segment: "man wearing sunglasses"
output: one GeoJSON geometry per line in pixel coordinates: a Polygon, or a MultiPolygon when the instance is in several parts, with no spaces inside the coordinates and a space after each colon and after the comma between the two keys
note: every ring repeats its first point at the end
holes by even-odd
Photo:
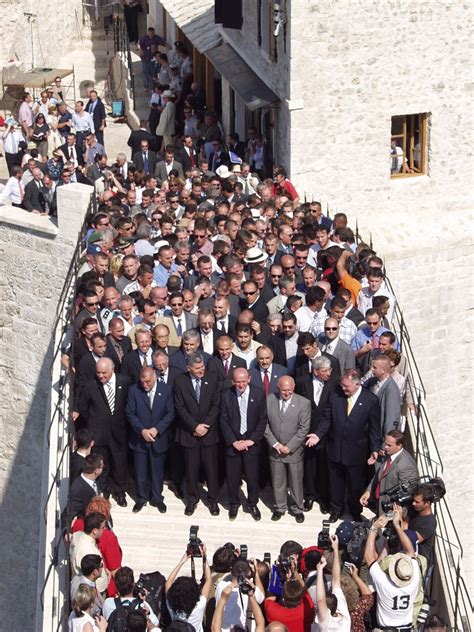
{"type": "Polygon", "coordinates": [[[355,355],[350,346],[339,337],[339,323],[337,319],[333,318],[327,318],[324,324],[324,333],[319,338],[323,351],[331,355],[339,360],[341,372],[344,373],[349,369],[355,368],[355,355]]]}

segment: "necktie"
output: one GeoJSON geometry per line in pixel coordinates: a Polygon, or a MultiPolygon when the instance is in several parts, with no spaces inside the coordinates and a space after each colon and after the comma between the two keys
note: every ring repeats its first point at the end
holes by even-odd
{"type": "Polygon", "coordinates": [[[248,178],[245,178],[244,190],[244,194],[246,195],[250,195],[250,190],[248,180],[248,178]]]}
{"type": "Polygon", "coordinates": [[[99,494],[98,489],[97,483],[94,480],[92,483],[92,486],[96,495],[98,495],[99,494]]]}
{"type": "Polygon", "coordinates": [[[193,152],[190,148],[188,151],[189,152],[189,156],[191,164],[194,168],[195,164],[195,160],[194,159],[193,152]]]}
{"type": "Polygon", "coordinates": [[[349,416],[351,412],[354,405],[354,403],[352,397],[349,397],[347,401],[347,415],[349,416]]]}
{"type": "Polygon", "coordinates": [[[144,169],[145,173],[149,173],[149,168],[148,155],[147,153],[143,153],[143,161],[144,169]]]}
{"type": "Polygon", "coordinates": [[[243,435],[247,432],[247,416],[246,401],[246,397],[243,393],[240,397],[240,401],[239,405],[240,409],[240,434],[243,435]]]}
{"type": "Polygon", "coordinates": [[[379,345],[378,342],[378,340],[375,332],[371,336],[371,341],[372,349],[377,349],[379,345]]]}
{"type": "Polygon", "coordinates": [[[281,405],[280,409],[281,415],[284,415],[286,411],[288,403],[286,400],[281,400],[281,405]]]}
{"type": "Polygon", "coordinates": [[[219,321],[220,327],[220,331],[223,331],[221,332],[226,333],[225,325],[225,321],[224,320],[220,320],[222,321],[219,321]]]}
{"type": "Polygon", "coordinates": [[[270,383],[268,373],[268,369],[265,369],[264,371],[263,384],[264,390],[266,395],[268,396],[270,392],[270,383]]]}
{"type": "Polygon", "coordinates": [[[114,346],[115,346],[116,353],[118,357],[120,362],[122,361],[124,353],[123,354],[123,350],[120,344],[116,342],[114,346]]]}
{"type": "Polygon", "coordinates": [[[195,381],[195,393],[198,404],[200,400],[200,398],[201,382],[199,378],[196,378],[195,381]]]}
{"type": "Polygon", "coordinates": [[[225,360],[224,363],[224,368],[226,376],[230,375],[229,374],[229,360],[225,360]]]}
{"type": "Polygon", "coordinates": [[[154,407],[153,406],[153,404],[154,398],[153,389],[147,392],[150,404],[150,408],[154,407]]]}
{"type": "Polygon", "coordinates": [[[105,386],[107,391],[106,395],[109,408],[112,414],[114,413],[115,397],[114,391],[111,384],[107,383],[105,386]]]}
{"type": "Polygon", "coordinates": [[[183,332],[182,329],[181,319],[179,318],[178,317],[177,334],[180,338],[181,337],[183,332]]]}
{"type": "Polygon", "coordinates": [[[380,492],[381,482],[382,480],[386,475],[391,466],[392,462],[391,457],[389,457],[385,463],[385,464],[375,490],[375,496],[377,500],[380,498],[380,492]]]}
{"type": "Polygon", "coordinates": [[[164,383],[164,374],[162,373],[159,374],[159,379],[158,381],[162,383],[164,383]]]}

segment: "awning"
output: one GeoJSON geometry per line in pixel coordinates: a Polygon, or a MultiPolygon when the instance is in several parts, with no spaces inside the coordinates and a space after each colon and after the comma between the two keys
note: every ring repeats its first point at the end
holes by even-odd
{"type": "Polygon", "coordinates": [[[229,44],[225,43],[206,52],[206,55],[217,70],[252,111],[263,107],[267,107],[279,101],[278,97],[255,73],[229,44]]]}
{"type": "Polygon", "coordinates": [[[215,0],[161,0],[160,3],[168,13],[192,44],[200,53],[204,53],[218,44],[221,39],[217,25],[214,22],[214,8],[215,0]]]}
{"type": "Polygon", "coordinates": [[[5,78],[3,82],[4,86],[22,86],[26,88],[43,88],[52,84],[57,76],[63,78],[73,73],[73,69],[43,68],[37,68],[10,78],[5,78]]]}

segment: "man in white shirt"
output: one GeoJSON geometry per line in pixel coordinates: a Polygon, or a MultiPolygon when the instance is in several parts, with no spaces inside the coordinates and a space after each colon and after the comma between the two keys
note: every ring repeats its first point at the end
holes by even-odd
{"type": "Polygon", "coordinates": [[[310,287],[305,294],[306,304],[296,310],[295,315],[297,319],[297,328],[299,332],[304,332],[309,331],[313,323],[323,321],[327,318],[327,312],[324,307],[325,297],[325,291],[320,287],[310,287]]]}
{"type": "MultiPolygon", "coordinates": [[[[246,630],[246,624],[248,604],[248,595],[239,590],[238,579],[242,575],[247,578],[251,578],[251,570],[248,562],[241,559],[237,559],[232,566],[230,582],[225,579],[218,582],[215,595],[216,603],[218,603],[221,597],[223,591],[229,584],[232,585],[232,591],[226,602],[221,627],[221,632],[229,632],[233,626],[240,626],[246,630]]],[[[255,588],[254,595],[257,603],[261,604],[264,599],[264,590],[258,573],[255,573],[254,579],[255,583],[255,588]]]]}
{"type": "MultiPolygon", "coordinates": [[[[85,555],[90,554],[101,555],[97,543],[106,528],[106,519],[104,515],[98,512],[92,512],[85,517],[84,522],[84,531],[77,531],[72,536],[69,551],[71,572],[73,576],[81,574],[81,561],[85,555]]],[[[108,584],[108,577],[103,565],[101,571],[101,575],[96,580],[96,585],[99,592],[104,592],[108,584]]]]}
{"type": "Polygon", "coordinates": [[[202,308],[199,313],[198,320],[199,331],[201,338],[201,345],[203,350],[210,355],[214,354],[215,344],[217,337],[214,330],[215,319],[212,310],[207,308],[202,308]]]}
{"type": "Polygon", "coordinates": [[[391,323],[393,319],[396,302],[394,295],[389,291],[385,283],[383,271],[377,267],[368,271],[367,278],[368,286],[363,288],[360,291],[357,297],[357,306],[361,313],[365,316],[368,309],[373,307],[372,300],[374,296],[384,296],[388,298],[390,304],[387,314],[388,321],[391,323]]]}
{"type": "Polygon", "coordinates": [[[19,166],[20,160],[18,155],[19,149],[19,143],[24,140],[23,136],[19,130],[15,128],[16,122],[14,119],[8,118],[5,122],[6,128],[2,136],[5,157],[10,175],[12,175],[12,169],[15,165],[19,166]]]}
{"type": "Polygon", "coordinates": [[[22,169],[18,166],[14,166],[11,171],[11,176],[8,180],[1,194],[1,203],[3,206],[8,198],[12,206],[19,207],[21,208],[24,194],[24,187],[21,181],[22,177],[22,169]]]}

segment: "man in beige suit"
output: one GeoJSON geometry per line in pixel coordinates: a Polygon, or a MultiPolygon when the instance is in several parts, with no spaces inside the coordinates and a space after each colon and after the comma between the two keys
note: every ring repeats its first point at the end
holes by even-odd
{"type": "Polygon", "coordinates": [[[307,399],[294,393],[295,387],[295,381],[289,376],[282,376],[278,382],[278,393],[269,395],[267,399],[268,417],[269,421],[265,432],[265,436],[270,447],[270,462],[272,486],[275,499],[275,509],[272,515],[272,520],[277,521],[283,516],[287,509],[287,497],[289,488],[292,504],[289,510],[295,517],[297,523],[304,522],[303,505],[303,469],[304,447],[306,437],[309,431],[311,416],[311,402],[307,399]]]}

